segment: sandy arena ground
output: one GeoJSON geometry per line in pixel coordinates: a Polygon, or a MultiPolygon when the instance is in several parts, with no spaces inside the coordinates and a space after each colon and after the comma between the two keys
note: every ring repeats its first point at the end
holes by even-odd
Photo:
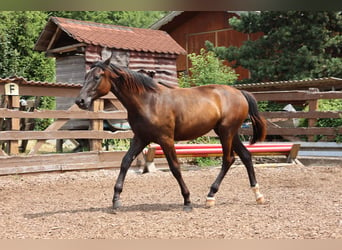
{"type": "Polygon", "coordinates": [[[218,172],[218,168],[209,168],[183,172],[184,179],[190,189],[194,210],[188,213],[182,211],[182,199],[178,185],[170,172],[161,171],[148,174],[142,174],[131,171],[127,176],[122,195],[123,207],[116,211],[110,209],[114,183],[119,170],[102,170],[83,172],[49,173],[32,175],[0,176],[0,223],[1,239],[160,239],[342,239],[342,166],[328,166],[314,167],[294,166],[272,167],[256,167],[257,178],[267,201],[265,205],[255,205],[254,194],[250,191],[246,170],[241,166],[236,166],[229,171],[216,197],[217,205],[210,209],[205,208],[205,197],[218,172]]]}

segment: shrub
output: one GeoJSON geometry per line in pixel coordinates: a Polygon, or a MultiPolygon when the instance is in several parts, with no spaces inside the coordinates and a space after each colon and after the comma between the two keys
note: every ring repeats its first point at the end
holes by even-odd
{"type": "Polygon", "coordinates": [[[198,55],[194,53],[188,55],[192,65],[189,69],[190,73],[189,75],[183,74],[180,75],[179,84],[182,87],[188,87],[204,85],[213,84],[223,84],[228,85],[232,84],[236,81],[238,76],[233,69],[223,64],[223,60],[218,59],[213,52],[207,52],[203,47],[198,55]]]}
{"type": "MultiPolygon", "coordinates": [[[[340,99],[336,99],[334,100],[319,100],[318,103],[318,110],[321,111],[341,111],[342,109],[342,100],[340,99]]],[[[338,118],[321,118],[317,120],[316,126],[319,127],[341,127],[342,125],[342,117],[338,118]]],[[[308,119],[300,119],[300,127],[307,127],[308,125],[308,119]]],[[[342,135],[337,135],[334,139],[335,142],[342,142],[342,135]]],[[[323,140],[324,136],[323,135],[319,135],[315,137],[315,141],[323,140]]],[[[306,106],[306,110],[308,109],[306,106]]]]}
{"type": "MultiPolygon", "coordinates": [[[[319,100],[318,105],[319,103],[319,111],[341,111],[342,109],[342,100],[340,99],[336,99],[334,100],[319,100]]],[[[317,122],[316,126],[319,127],[341,127],[342,125],[342,117],[338,118],[321,118],[317,120],[317,122]]],[[[334,138],[336,142],[342,142],[342,135],[338,135],[334,138]]],[[[324,136],[318,136],[317,140],[321,139],[324,136]]]]}

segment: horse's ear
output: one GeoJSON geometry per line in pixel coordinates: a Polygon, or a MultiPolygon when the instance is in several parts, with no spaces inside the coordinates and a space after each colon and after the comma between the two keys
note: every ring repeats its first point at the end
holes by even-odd
{"type": "Polygon", "coordinates": [[[108,66],[109,66],[111,61],[111,57],[110,57],[104,61],[104,64],[108,66]]]}

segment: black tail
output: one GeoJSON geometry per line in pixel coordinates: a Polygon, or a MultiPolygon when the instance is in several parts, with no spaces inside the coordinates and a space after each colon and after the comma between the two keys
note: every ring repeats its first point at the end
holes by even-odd
{"type": "Polygon", "coordinates": [[[260,116],[257,105],[257,101],[256,100],[252,94],[246,91],[241,91],[242,93],[245,97],[248,103],[249,107],[249,116],[252,123],[253,129],[253,136],[250,141],[250,144],[254,144],[258,141],[262,141],[265,139],[266,135],[266,122],[264,118],[260,116]]]}

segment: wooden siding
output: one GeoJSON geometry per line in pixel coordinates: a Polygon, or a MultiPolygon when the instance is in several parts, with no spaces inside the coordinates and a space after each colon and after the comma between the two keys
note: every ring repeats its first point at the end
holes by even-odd
{"type": "MultiPolygon", "coordinates": [[[[57,82],[76,83],[83,83],[85,74],[86,73],[85,68],[85,60],[83,55],[75,56],[64,56],[56,58],[56,78],[57,82]]],[[[75,102],[75,98],[65,97],[56,97],[56,110],[66,110],[70,108],[75,102]]],[[[89,120],[70,120],[64,125],[62,129],[76,129],[74,128],[83,129],[87,129],[89,126],[89,120]]]]}
{"type": "MultiPolygon", "coordinates": [[[[176,64],[177,55],[158,53],[142,52],[138,52],[105,48],[100,46],[88,45],[87,44],[84,55],[74,56],[65,56],[56,58],[56,73],[58,82],[83,83],[85,74],[90,68],[93,63],[97,61],[106,59],[112,55],[112,62],[120,66],[128,67],[132,70],[137,71],[143,70],[147,72],[151,71],[155,73],[154,80],[176,85],[178,84],[176,64]]],[[[64,125],[62,129],[85,129],[89,127],[89,121],[83,120],[70,120],[64,125]]],[[[75,99],[66,97],[56,97],[56,110],[66,110],[74,104],[75,99]]],[[[106,110],[116,110],[109,102],[105,101],[106,110]]]]}
{"type": "Polygon", "coordinates": [[[56,60],[56,78],[57,82],[76,83],[83,83],[84,78],[85,74],[85,60],[83,55],[76,55],[72,56],[68,56],[58,57],[56,60]]]}
{"type": "Polygon", "coordinates": [[[153,78],[157,81],[165,82],[165,83],[178,85],[176,62],[176,55],[159,54],[153,53],[135,52],[131,52],[129,60],[129,68],[132,70],[137,71],[141,70],[150,71],[154,72],[155,74],[153,78]]]}
{"type": "MultiPolygon", "coordinates": [[[[187,53],[199,53],[201,48],[205,48],[205,41],[207,40],[212,42],[216,46],[223,46],[227,47],[232,46],[241,46],[243,42],[250,39],[254,40],[258,38],[260,34],[249,35],[232,30],[228,22],[229,18],[238,15],[224,11],[205,11],[191,12],[185,11],[184,13],[178,16],[172,21],[160,29],[168,32],[173,39],[179,43],[182,47],[186,49],[187,53]]],[[[191,66],[186,55],[180,55],[177,59],[176,63],[178,72],[186,71],[191,66]]],[[[249,78],[249,71],[241,67],[239,67],[234,70],[239,74],[239,79],[244,79],[249,78]]]]}
{"type": "Polygon", "coordinates": [[[171,84],[178,84],[176,62],[176,55],[168,54],[163,54],[146,52],[142,52],[119,50],[112,50],[105,48],[94,46],[89,45],[86,49],[85,59],[86,61],[86,69],[89,70],[90,66],[96,61],[100,60],[104,60],[113,54],[111,62],[116,64],[120,66],[128,67],[132,70],[137,71],[143,70],[147,72],[151,71],[155,73],[154,78],[155,80],[171,84]]]}

